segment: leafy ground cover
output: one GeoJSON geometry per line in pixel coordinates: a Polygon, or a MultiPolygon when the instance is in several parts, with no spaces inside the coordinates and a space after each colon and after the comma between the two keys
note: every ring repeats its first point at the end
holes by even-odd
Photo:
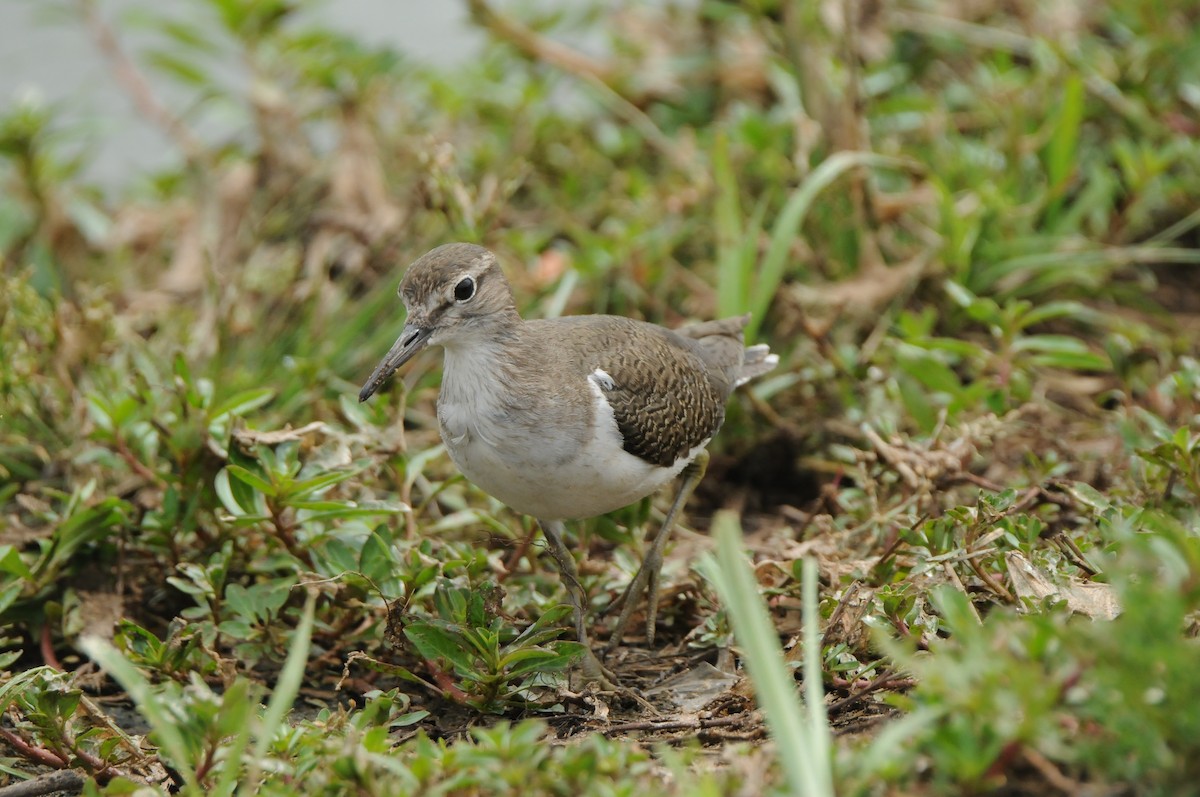
{"type": "MultiPolygon", "coordinates": [[[[68,109],[17,102],[0,111],[0,774],[0,786],[122,793],[739,794],[788,793],[797,741],[754,701],[767,687],[731,610],[732,558],[711,556],[710,525],[742,538],[790,668],[808,656],[810,706],[819,679],[834,744],[813,750],[830,763],[842,794],[1193,794],[1200,782],[1200,537],[1200,276],[1200,10],[1184,0],[1024,3],[743,3],[576,5],[520,12],[467,2],[490,41],[478,58],[453,71],[436,71],[306,23],[305,3],[189,0],[198,24],[184,24],[148,3],[125,19],[82,0],[60,4],[62,23],[86,27],[139,109],[175,142],[181,165],[105,191],[80,177],[89,152],[68,109]],[[670,324],[751,310],[754,336],[782,355],[779,371],[734,397],[709,472],[669,553],[655,647],[630,639],[609,661],[629,693],[599,694],[574,675],[564,592],[532,526],[455,475],[436,433],[437,358],[424,357],[380,400],[358,405],[356,388],[399,329],[399,270],[429,247],[452,240],[480,241],[500,253],[527,315],[610,311],[670,324]],[[804,561],[817,569],[816,622],[802,623],[804,561]],[[238,120],[236,135],[213,143],[198,134],[209,114],[238,120]],[[155,91],[175,80],[195,101],[170,108],[155,91]],[[120,35],[134,25],[156,44],[129,52],[120,35]],[[586,33],[593,54],[564,45],[586,33]]],[[[662,497],[576,527],[583,580],[598,618],[629,581],[663,508],[662,497]]]]}

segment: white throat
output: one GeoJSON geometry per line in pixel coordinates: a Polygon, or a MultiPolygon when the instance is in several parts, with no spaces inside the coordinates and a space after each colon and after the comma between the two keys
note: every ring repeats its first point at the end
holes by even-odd
{"type": "Polygon", "coordinates": [[[444,358],[442,382],[438,405],[438,413],[444,436],[451,447],[472,437],[487,440],[490,436],[486,431],[504,412],[511,377],[503,359],[503,345],[495,339],[476,339],[443,344],[444,358]]]}

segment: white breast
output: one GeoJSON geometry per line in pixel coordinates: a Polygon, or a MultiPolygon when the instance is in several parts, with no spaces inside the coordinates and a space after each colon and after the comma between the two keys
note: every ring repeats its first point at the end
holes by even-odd
{"type": "Polygon", "coordinates": [[[632,504],[666,485],[702,450],[707,440],[669,467],[656,466],[626,452],[612,411],[601,388],[612,379],[599,369],[588,377],[588,389],[594,401],[582,417],[567,416],[554,406],[538,414],[552,416],[557,423],[541,423],[538,418],[522,413],[521,402],[513,402],[493,359],[482,347],[469,352],[447,350],[442,389],[438,411],[442,435],[454,462],[471,482],[517,511],[548,521],[596,516],[632,504]],[[563,424],[577,424],[573,430],[561,428],[563,424]]]}

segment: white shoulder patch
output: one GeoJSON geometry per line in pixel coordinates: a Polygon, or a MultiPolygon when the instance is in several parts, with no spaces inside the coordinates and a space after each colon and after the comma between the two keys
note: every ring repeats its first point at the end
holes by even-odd
{"type": "Polygon", "coordinates": [[[602,369],[596,368],[588,377],[591,382],[601,389],[607,391],[615,389],[616,385],[612,377],[602,369]]]}

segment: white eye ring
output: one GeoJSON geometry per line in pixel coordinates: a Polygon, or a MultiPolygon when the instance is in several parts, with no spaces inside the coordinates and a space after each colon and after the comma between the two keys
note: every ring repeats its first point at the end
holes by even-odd
{"type": "Polygon", "coordinates": [[[457,302],[465,302],[470,300],[476,294],[476,285],[474,280],[469,276],[461,279],[456,285],[454,289],[454,297],[457,302]]]}

